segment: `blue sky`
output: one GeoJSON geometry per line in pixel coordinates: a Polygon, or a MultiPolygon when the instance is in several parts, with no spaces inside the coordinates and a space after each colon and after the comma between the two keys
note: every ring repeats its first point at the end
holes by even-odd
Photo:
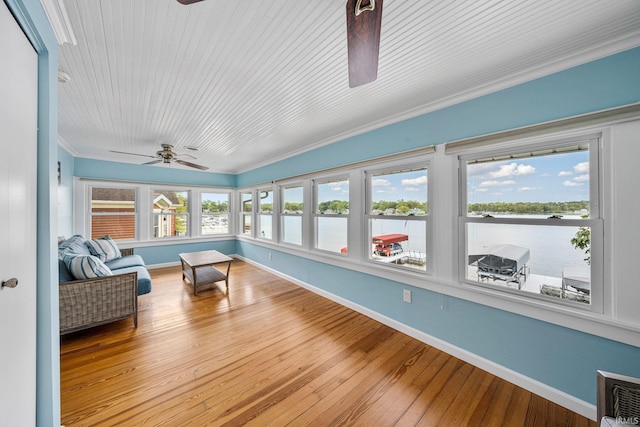
{"type": "Polygon", "coordinates": [[[589,156],[588,151],[580,151],[561,154],[516,159],[505,161],[480,163],[469,165],[467,170],[468,186],[468,203],[487,202],[555,202],[589,200],[589,156]]]}
{"type": "MultiPolygon", "coordinates": [[[[423,202],[427,199],[427,170],[418,170],[416,171],[411,171],[378,175],[371,178],[373,201],[382,201],[415,200],[423,202]]],[[[318,185],[318,202],[334,200],[348,200],[348,181],[335,181],[318,185]]]]}
{"type": "Polygon", "coordinates": [[[427,192],[428,174],[426,170],[419,170],[374,176],[371,180],[373,201],[384,201],[413,200],[423,202],[427,202],[427,192]]]}

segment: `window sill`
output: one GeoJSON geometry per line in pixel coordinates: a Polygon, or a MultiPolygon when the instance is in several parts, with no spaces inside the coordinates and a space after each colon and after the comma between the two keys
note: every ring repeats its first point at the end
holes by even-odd
{"type": "Polygon", "coordinates": [[[135,240],[117,241],[118,247],[125,248],[152,247],[196,243],[218,241],[235,240],[237,236],[230,234],[225,234],[223,235],[213,235],[193,237],[182,237],[160,238],[149,240],[135,240]]]}

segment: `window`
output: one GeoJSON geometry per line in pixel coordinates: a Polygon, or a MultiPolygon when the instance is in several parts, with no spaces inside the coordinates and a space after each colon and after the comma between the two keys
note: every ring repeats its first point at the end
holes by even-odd
{"type": "Polygon", "coordinates": [[[241,220],[241,233],[245,235],[252,235],[252,204],[253,198],[252,193],[253,192],[249,191],[240,193],[240,198],[241,206],[240,210],[241,220]]]}
{"type": "Polygon", "coordinates": [[[90,213],[91,219],[90,224],[91,230],[90,235],[92,239],[108,235],[114,240],[127,239],[135,239],[136,223],[136,190],[132,188],[98,187],[90,187],[90,213]]]}
{"type": "Polygon", "coordinates": [[[259,235],[258,237],[266,239],[272,239],[273,235],[272,229],[273,227],[273,189],[263,189],[258,191],[258,199],[259,211],[258,215],[259,227],[259,235]]]}
{"type": "Polygon", "coordinates": [[[318,249],[338,253],[347,254],[349,201],[349,178],[338,178],[337,179],[314,181],[315,207],[314,211],[315,225],[315,247],[318,249]]]}
{"type": "Polygon", "coordinates": [[[302,245],[302,216],[304,211],[303,200],[303,188],[301,184],[287,186],[282,188],[282,208],[281,212],[282,242],[297,245],[302,245]]]}
{"type": "Polygon", "coordinates": [[[461,264],[462,276],[468,283],[496,287],[505,290],[588,306],[602,295],[602,222],[599,211],[598,176],[598,137],[593,137],[542,146],[516,148],[503,152],[495,152],[460,157],[463,174],[461,194],[464,199],[460,218],[462,242],[465,251],[461,264]]]}
{"type": "Polygon", "coordinates": [[[367,205],[365,216],[368,227],[367,241],[364,246],[370,249],[368,255],[370,260],[392,266],[400,266],[416,270],[427,271],[427,221],[428,217],[427,186],[428,179],[426,167],[422,166],[366,172],[367,192],[367,205]]]}
{"type": "Polygon", "coordinates": [[[189,235],[188,225],[189,223],[189,191],[153,190],[152,206],[153,216],[153,238],[159,238],[185,236],[189,235]]]}
{"type": "Polygon", "coordinates": [[[201,235],[224,234],[229,233],[229,193],[219,193],[203,192],[201,195],[201,235]]]}

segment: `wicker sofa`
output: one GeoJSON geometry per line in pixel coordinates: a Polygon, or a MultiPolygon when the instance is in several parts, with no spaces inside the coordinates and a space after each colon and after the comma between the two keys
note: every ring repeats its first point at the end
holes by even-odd
{"type": "Polygon", "coordinates": [[[99,277],[80,278],[76,277],[77,270],[69,267],[69,260],[74,257],[92,258],[84,239],[80,234],[69,238],[60,240],[58,248],[59,270],[59,295],[60,333],[65,334],[123,319],[133,317],[134,327],[137,327],[138,301],[138,295],[147,293],[151,291],[151,280],[142,258],[138,255],[133,255],[133,249],[118,249],[118,257],[104,263],[107,267],[107,274],[99,277]]]}

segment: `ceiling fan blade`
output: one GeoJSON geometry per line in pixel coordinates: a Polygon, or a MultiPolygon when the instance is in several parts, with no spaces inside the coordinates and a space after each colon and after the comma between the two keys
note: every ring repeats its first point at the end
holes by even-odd
{"type": "Polygon", "coordinates": [[[156,156],[152,155],[148,155],[135,153],[118,151],[113,150],[109,150],[110,152],[122,154],[131,155],[141,156],[143,157],[156,158],[156,156]]]}
{"type": "Polygon", "coordinates": [[[208,170],[209,168],[205,166],[200,165],[185,161],[177,159],[176,158],[175,162],[181,164],[185,166],[191,167],[202,170],[208,170]]]}
{"type": "Polygon", "coordinates": [[[186,153],[181,153],[179,154],[175,154],[176,157],[182,157],[186,156],[191,158],[193,159],[197,159],[196,157],[190,154],[186,153]]]}
{"type": "Polygon", "coordinates": [[[142,164],[144,165],[149,165],[156,164],[164,161],[162,160],[164,159],[159,159],[151,161],[144,163],[142,164]]]}
{"type": "Polygon", "coordinates": [[[377,76],[382,12],[383,0],[347,0],[346,11],[347,35],[349,74],[349,86],[353,88],[376,80],[377,76]]]}
{"type": "Polygon", "coordinates": [[[184,5],[187,5],[201,1],[203,0],[176,0],[180,3],[184,5]]]}

